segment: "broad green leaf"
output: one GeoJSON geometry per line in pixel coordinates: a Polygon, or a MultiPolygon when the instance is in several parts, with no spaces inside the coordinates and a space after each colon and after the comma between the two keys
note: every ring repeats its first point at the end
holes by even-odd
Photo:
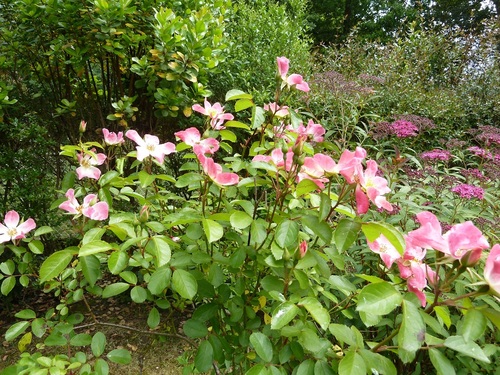
{"type": "Polygon", "coordinates": [[[128,254],[124,251],[116,251],[112,253],[111,254],[108,259],[108,268],[112,274],[116,275],[117,274],[118,274],[125,269],[128,265],[129,258],[128,254]]]}
{"type": "Polygon", "coordinates": [[[45,320],[42,318],[35,318],[31,323],[31,329],[34,335],[40,338],[45,334],[46,330],[45,324],[45,320]]]}
{"type": "Polygon", "coordinates": [[[92,228],[86,232],[82,240],[82,245],[84,245],[92,242],[101,240],[102,237],[106,230],[105,228],[92,228]]]}
{"type": "Polygon", "coordinates": [[[9,259],[4,262],[0,263],[0,270],[3,274],[8,275],[13,275],[13,274],[15,271],[15,264],[13,260],[11,259],[9,259]]]}
{"type": "Polygon", "coordinates": [[[298,183],[296,187],[295,194],[297,198],[310,193],[318,189],[318,185],[311,180],[309,179],[304,179],[298,183]]]}
{"type": "Polygon", "coordinates": [[[451,319],[449,311],[447,307],[443,306],[436,306],[435,305],[434,310],[438,318],[440,318],[442,321],[446,326],[449,329],[451,325],[451,319]]]}
{"type": "Polygon", "coordinates": [[[486,309],[482,309],[481,311],[500,331],[500,311],[490,308],[486,309]]]}
{"type": "Polygon", "coordinates": [[[357,353],[353,351],[348,351],[344,358],[340,361],[338,371],[339,375],[357,375],[366,374],[366,366],[364,361],[362,357],[357,353]]]}
{"type": "Polygon", "coordinates": [[[96,357],[100,357],[104,352],[106,344],[106,339],[105,335],[101,332],[96,332],[92,338],[91,345],[92,354],[96,357]]]}
{"type": "Polygon", "coordinates": [[[328,245],[331,243],[333,231],[329,224],[324,221],[319,221],[318,217],[310,215],[305,215],[307,216],[302,217],[302,223],[316,235],[324,242],[328,245]]]}
{"type": "Polygon", "coordinates": [[[29,309],[24,309],[15,314],[15,317],[22,319],[32,319],[36,318],[36,314],[33,310],[29,309]]]}
{"type": "Polygon", "coordinates": [[[329,325],[329,331],[334,335],[337,340],[346,344],[350,346],[357,346],[357,343],[355,335],[353,331],[347,326],[342,324],[338,324],[334,323],[329,325]]]}
{"type": "Polygon", "coordinates": [[[15,285],[16,284],[16,280],[15,276],[9,276],[3,280],[1,285],[0,288],[0,292],[4,295],[6,296],[7,295],[11,292],[15,285]]]}
{"type": "Polygon", "coordinates": [[[53,229],[51,227],[47,226],[43,226],[38,228],[37,228],[35,232],[34,231],[34,236],[36,237],[41,235],[53,232],[53,229]]]}
{"type": "Polygon", "coordinates": [[[205,340],[199,344],[195,358],[194,363],[196,369],[200,372],[207,372],[213,367],[214,353],[213,348],[210,342],[205,340]]]}
{"type": "Polygon", "coordinates": [[[273,357],[273,348],[272,344],[270,340],[267,336],[260,332],[253,332],[250,336],[250,342],[254,348],[258,356],[265,362],[271,362],[273,357]]]}
{"type": "Polygon", "coordinates": [[[355,221],[347,218],[344,218],[339,221],[334,234],[334,238],[337,248],[341,253],[347,250],[354,242],[358,237],[359,233],[361,229],[361,223],[355,221]]]}
{"type": "Polygon", "coordinates": [[[37,254],[43,254],[44,250],[44,246],[42,242],[38,240],[33,240],[28,243],[28,246],[32,253],[37,254]]]}
{"type": "Polygon", "coordinates": [[[233,143],[237,141],[237,137],[232,131],[225,129],[219,131],[221,139],[220,140],[233,142],[233,143]]]}
{"type": "Polygon", "coordinates": [[[297,247],[298,241],[299,226],[297,222],[289,220],[283,220],[278,226],[275,233],[275,240],[278,245],[282,248],[294,249],[297,247]]]}
{"type": "Polygon", "coordinates": [[[251,216],[245,212],[243,211],[235,211],[231,214],[230,221],[232,227],[238,229],[242,229],[246,228],[251,225],[253,220],[251,216]]]}
{"type": "Polygon", "coordinates": [[[431,362],[436,370],[438,375],[455,375],[456,373],[453,365],[450,361],[441,350],[434,348],[429,348],[429,355],[431,362]]]}
{"type": "Polygon", "coordinates": [[[130,285],[128,283],[118,282],[119,283],[114,283],[106,286],[103,291],[102,294],[102,298],[109,298],[115,296],[124,292],[129,289],[130,285]]]}
{"type": "Polygon", "coordinates": [[[372,222],[370,223],[363,223],[361,228],[366,237],[370,242],[374,242],[379,236],[383,234],[387,239],[396,249],[402,256],[406,247],[404,238],[400,231],[399,231],[391,225],[387,223],[383,222],[372,222]]]}
{"type": "Polygon", "coordinates": [[[71,337],[70,341],[70,345],[75,346],[87,346],[91,344],[92,340],[92,336],[88,334],[81,333],[71,337]]]}
{"type": "Polygon", "coordinates": [[[326,194],[321,192],[320,197],[319,218],[318,216],[319,221],[323,221],[327,218],[330,213],[332,207],[331,202],[331,198],[326,194]]]}
{"type": "Polygon", "coordinates": [[[5,334],[5,340],[7,341],[11,341],[13,340],[20,335],[23,334],[26,329],[30,326],[30,322],[26,321],[22,321],[14,324],[8,328],[5,334]]]}
{"type": "Polygon", "coordinates": [[[23,337],[19,340],[18,345],[18,349],[22,354],[31,343],[32,341],[32,332],[28,332],[23,335],[23,337]]]}
{"type": "Polygon", "coordinates": [[[147,292],[143,287],[135,285],[131,290],[130,295],[133,302],[138,303],[143,303],[147,298],[148,293],[147,292]]]}
{"type": "Polygon", "coordinates": [[[248,94],[240,90],[236,89],[232,89],[228,91],[225,96],[225,100],[226,102],[228,101],[241,99],[245,99],[250,100],[253,98],[251,94],[248,94]]]}
{"type": "Polygon", "coordinates": [[[487,321],[483,314],[479,310],[475,309],[468,309],[466,314],[462,320],[462,324],[460,325],[457,333],[463,337],[465,341],[474,341],[480,338],[483,334],[487,326],[487,321]]]}
{"type": "Polygon", "coordinates": [[[183,298],[191,300],[196,295],[198,286],[195,277],[187,271],[180,269],[176,269],[173,274],[172,279],[172,286],[173,290],[177,292],[183,298]]]}
{"type": "Polygon", "coordinates": [[[127,270],[120,273],[119,276],[126,282],[130,284],[135,285],[137,284],[138,280],[136,273],[127,270]]]}
{"type": "Polygon", "coordinates": [[[130,363],[131,361],[131,355],[129,351],[125,349],[115,349],[113,350],[107,354],[107,358],[112,362],[125,365],[130,363]]]}
{"type": "Polygon", "coordinates": [[[298,304],[305,307],[308,312],[309,312],[316,322],[320,325],[323,330],[327,329],[330,323],[330,315],[326,309],[322,305],[317,298],[311,297],[306,297],[301,300],[298,304]]]}
{"type": "Polygon", "coordinates": [[[147,252],[155,257],[155,262],[157,267],[161,267],[169,263],[171,258],[171,250],[169,245],[165,236],[153,236],[149,241],[146,247],[147,252]]]}
{"type": "Polygon", "coordinates": [[[450,336],[444,341],[444,345],[447,347],[465,355],[490,364],[490,361],[483,351],[479,346],[479,345],[472,341],[466,342],[462,336],[450,336]]]}
{"type": "Polygon", "coordinates": [[[215,221],[210,219],[203,219],[202,222],[203,228],[206,236],[209,243],[212,243],[220,239],[223,235],[224,231],[222,225],[215,221]]]}
{"type": "Polygon", "coordinates": [[[155,307],[153,307],[150,311],[148,315],[147,322],[148,326],[152,329],[156,328],[159,325],[160,321],[160,314],[157,308],[155,307]]]}
{"type": "Polygon", "coordinates": [[[374,353],[369,350],[362,349],[358,352],[364,360],[369,374],[397,375],[397,370],[393,362],[388,358],[378,353],[374,353]]]}
{"type": "Polygon", "coordinates": [[[368,284],[362,289],[358,296],[358,302],[356,310],[379,315],[386,315],[400,305],[403,299],[401,295],[394,286],[387,282],[378,282],[380,283],[368,284]]]}
{"type": "Polygon", "coordinates": [[[119,176],[119,172],[115,171],[116,170],[111,170],[102,175],[99,179],[99,184],[101,187],[104,186],[110,182],[114,179],[119,176]]]}
{"type": "Polygon", "coordinates": [[[203,181],[203,177],[201,174],[193,172],[188,172],[190,173],[181,174],[183,175],[179,176],[175,184],[176,188],[181,188],[189,186],[189,185],[203,181]]]}
{"type": "Polygon", "coordinates": [[[40,282],[48,281],[58,276],[68,265],[71,261],[73,257],[73,251],[69,250],[61,250],[50,255],[42,264],[40,268],[40,282]]]}
{"type": "Polygon", "coordinates": [[[92,288],[101,275],[101,268],[100,270],[101,265],[99,259],[93,255],[88,256],[80,257],[80,262],[82,266],[82,271],[87,281],[92,288]]]}
{"type": "Polygon", "coordinates": [[[109,373],[109,366],[107,362],[103,359],[102,358],[98,358],[95,363],[95,366],[94,366],[96,374],[99,375],[108,375],[109,373]]]}
{"type": "Polygon", "coordinates": [[[271,319],[271,329],[280,329],[284,326],[288,324],[298,314],[300,310],[294,303],[288,301],[281,304],[273,311],[271,319]]]}
{"type": "Polygon", "coordinates": [[[315,363],[310,359],[308,359],[306,360],[301,362],[297,369],[296,375],[314,375],[314,367],[315,363]]]}
{"type": "Polygon", "coordinates": [[[87,256],[90,255],[107,251],[111,249],[112,247],[110,244],[104,241],[98,240],[96,240],[85,244],[80,248],[79,253],[79,257],[87,256]]]}
{"type": "Polygon", "coordinates": [[[253,106],[253,101],[249,99],[239,99],[235,104],[235,111],[238,112],[253,106]]]}
{"type": "Polygon", "coordinates": [[[232,120],[225,122],[224,125],[227,128],[239,128],[249,130],[250,128],[248,125],[238,121],[232,120]]]}
{"type": "Polygon", "coordinates": [[[155,180],[155,176],[150,174],[143,170],[138,173],[138,174],[140,185],[142,188],[146,188],[152,184],[155,180]]]}
{"type": "Polygon", "coordinates": [[[267,367],[262,364],[258,364],[253,366],[246,372],[245,371],[245,375],[269,375],[269,371],[267,367]]]}
{"type": "Polygon", "coordinates": [[[192,318],[187,320],[186,321],[183,326],[183,330],[186,335],[187,336],[191,338],[200,338],[204,337],[208,334],[208,330],[205,323],[195,319],[192,318]]]}
{"type": "Polygon", "coordinates": [[[324,360],[317,360],[314,366],[314,375],[335,375],[335,373],[332,368],[332,367],[329,363],[324,360]]]}
{"type": "Polygon", "coordinates": [[[254,106],[252,111],[251,126],[252,129],[257,129],[264,123],[266,118],[265,116],[265,112],[263,108],[258,106],[254,106]]]}
{"type": "MultiPolygon", "coordinates": [[[[426,326],[419,312],[419,308],[414,304],[403,298],[402,305],[402,309],[403,313],[401,325],[398,335],[398,343],[400,349],[408,353],[408,360],[421,346],[425,337],[426,326]]],[[[381,284],[379,283],[374,285],[381,284]]],[[[407,357],[403,358],[403,360],[407,357]]]]}
{"type": "Polygon", "coordinates": [[[167,287],[170,283],[171,276],[172,272],[170,268],[160,268],[155,271],[151,276],[149,280],[148,286],[148,290],[154,295],[161,295],[162,293],[167,287]]]}

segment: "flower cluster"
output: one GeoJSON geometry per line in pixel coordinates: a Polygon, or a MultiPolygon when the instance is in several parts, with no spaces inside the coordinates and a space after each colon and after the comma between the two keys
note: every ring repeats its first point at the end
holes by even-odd
{"type": "Polygon", "coordinates": [[[402,120],[398,120],[390,124],[391,133],[395,135],[399,138],[406,138],[413,137],[417,136],[419,130],[417,126],[412,123],[408,121],[402,120]]]}
{"type": "Polygon", "coordinates": [[[66,211],[71,214],[75,214],[74,218],[77,218],[82,215],[93,220],[103,220],[107,219],[108,215],[109,207],[106,202],[98,202],[97,194],[90,194],[85,197],[82,204],[79,203],[75,197],[75,193],[74,189],[69,189],[65,195],[67,200],[60,204],[59,208],[66,211]]]}
{"type": "Polygon", "coordinates": [[[193,110],[202,114],[206,116],[210,119],[210,123],[211,127],[215,130],[221,130],[226,128],[223,125],[224,121],[232,120],[235,118],[232,114],[224,112],[224,107],[219,103],[211,104],[205,99],[203,107],[198,104],[193,105],[192,108],[193,110]]]}
{"type": "Polygon", "coordinates": [[[451,157],[451,153],[447,150],[446,150],[435,149],[430,151],[426,151],[420,154],[420,158],[425,161],[448,161],[451,157]]]}
{"type": "Polygon", "coordinates": [[[485,190],[480,187],[468,184],[460,184],[456,186],[454,186],[450,191],[456,194],[460,197],[462,198],[469,199],[476,198],[482,200],[484,197],[484,191],[485,190]]]}

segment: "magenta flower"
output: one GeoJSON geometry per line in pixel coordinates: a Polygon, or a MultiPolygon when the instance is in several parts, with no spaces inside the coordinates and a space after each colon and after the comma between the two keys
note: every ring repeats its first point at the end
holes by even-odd
{"type": "Polygon", "coordinates": [[[278,73],[282,80],[290,87],[294,87],[298,90],[305,92],[309,92],[310,90],[308,83],[304,81],[302,76],[298,74],[292,74],[288,77],[287,75],[289,68],[289,60],[285,57],[278,57],[277,59],[278,73]]]}
{"type": "Polygon", "coordinates": [[[423,160],[431,161],[438,160],[443,161],[447,161],[450,159],[451,155],[450,151],[446,150],[434,149],[434,150],[423,152],[419,157],[423,160]]]}
{"type": "Polygon", "coordinates": [[[348,150],[344,150],[338,162],[334,168],[333,173],[337,174],[341,174],[346,180],[350,185],[358,181],[356,181],[363,172],[363,167],[362,162],[367,154],[366,150],[361,147],[356,147],[356,150],[353,152],[348,150]]]}
{"type": "Polygon", "coordinates": [[[404,138],[413,137],[417,135],[418,131],[418,127],[416,126],[412,123],[408,121],[403,120],[399,120],[394,122],[389,125],[392,133],[396,135],[399,138],[404,138]]]}
{"type": "Polygon", "coordinates": [[[479,259],[483,250],[489,247],[489,243],[482,233],[470,220],[466,222],[454,225],[448,232],[443,235],[443,238],[447,241],[448,247],[447,253],[456,259],[462,259],[466,254],[470,259],[467,261],[471,262],[479,259]]]}
{"type": "Polygon", "coordinates": [[[107,219],[108,215],[109,207],[106,202],[98,202],[97,195],[95,194],[90,194],[85,197],[81,206],[77,200],[76,200],[73,189],[69,189],[65,195],[68,199],[64,202],[59,205],[59,208],[68,212],[75,215],[75,219],[81,215],[89,218],[93,220],[103,220],[107,219]]]}
{"type": "Polygon", "coordinates": [[[80,166],[76,170],[79,179],[86,177],[98,180],[100,178],[101,172],[96,166],[101,165],[105,162],[106,158],[106,154],[100,153],[96,154],[94,148],[91,153],[79,153],[77,156],[80,166]]]}
{"type": "Polygon", "coordinates": [[[19,215],[16,211],[12,210],[5,214],[4,220],[4,224],[0,223],[0,244],[9,241],[15,241],[20,239],[25,238],[25,235],[36,227],[35,221],[31,218],[30,218],[19,225],[20,218],[19,215]]]}
{"type": "Polygon", "coordinates": [[[467,199],[478,198],[476,199],[482,200],[484,197],[484,190],[480,187],[468,184],[460,184],[456,186],[454,186],[450,191],[458,195],[459,197],[467,199]]]}
{"type": "Polygon", "coordinates": [[[310,119],[308,123],[307,127],[305,127],[301,124],[296,131],[296,133],[300,135],[304,135],[313,142],[322,142],[324,138],[323,137],[325,133],[325,129],[319,124],[314,123],[314,121],[310,119]]]}
{"type": "Polygon", "coordinates": [[[401,255],[391,243],[384,235],[380,235],[374,242],[367,241],[369,248],[374,252],[380,255],[381,258],[387,268],[391,268],[392,264],[397,260],[401,258],[401,255]]]}
{"type": "Polygon", "coordinates": [[[239,177],[237,174],[229,172],[223,172],[221,164],[215,163],[213,159],[204,155],[200,153],[201,154],[197,154],[198,159],[205,173],[215,182],[219,185],[223,186],[227,186],[236,185],[239,181],[239,177]]]}
{"type": "Polygon", "coordinates": [[[120,145],[124,143],[123,132],[119,132],[117,133],[113,132],[109,132],[109,130],[103,127],[102,131],[104,136],[104,140],[107,145],[111,146],[116,145],[120,145]]]}
{"type": "Polygon", "coordinates": [[[204,107],[198,104],[193,105],[192,108],[193,110],[202,114],[210,118],[210,124],[213,129],[217,130],[226,129],[223,125],[224,121],[229,120],[233,120],[234,116],[229,113],[224,113],[224,107],[220,103],[216,103],[212,105],[208,102],[205,97],[204,107]]]}
{"type": "Polygon", "coordinates": [[[435,215],[430,212],[425,211],[417,214],[417,220],[421,225],[419,228],[408,233],[408,237],[414,245],[426,249],[434,249],[448,254],[448,245],[442,234],[441,224],[435,215]]]}
{"type": "Polygon", "coordinates": [[[386,179],[377,175],[378,169],[377,163],[373,160],[367,160],[367,167],[365,171],[359,175],[359,182],[356,188],[355,194],[358,214],[363,214],[367,212],[369,207],[369,200],[379,208],[383,208],[389,212],[393,210],[392,206],[383,195],[390,192],[392,190],[388,187],[388,183],[386,179]]]}
{"type": "Polygon", "coordinates": [[[489,285],[492,291],[498,296],[500,296],[500,245],[496,243],[491,250],[487,258],[484,270],[484,277],[486,281],[489,285]]]}
{"type": "Polygon", "coordinates": [[[128,138],[132,140],[137,143],[137,160],[141,161],[150,156],[154,158],[161,164],[163,163],[165,155],[168,155],[175,152],[175,146],[173,143],[169,142],[162,144],[160,144],[158,137],[153,135],[146,134],[144,139],[134,130],[128,130],[125,135],[128,138]]]}
{"type": "Polygon", "coordinates": [[[196,128],[192,127],[182,131],[176,132],[175,136],[186,144],[193,147],[193,152],[196,154],[202,153],[203,154],[214,154],[219,148],[219,142],[214,138],[207,138],[202,140],[200,133],[196,128]]]}

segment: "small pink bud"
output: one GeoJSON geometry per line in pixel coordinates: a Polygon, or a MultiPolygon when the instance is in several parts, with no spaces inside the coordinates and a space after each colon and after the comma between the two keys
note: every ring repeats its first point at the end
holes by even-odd
{"type": "Polygon", "coordinates": [[[300,257],[303,258],[306,254],[308,249],[308,245],[307,241],[303,240],[300,244],[299,247],[300,257]]]}
{"type": "Polygon", "coordinates": [[[141,208],[139,216],[139,221],[143,223],[147,222],[149,218],[149,206],[145,205],[141,208]]]}
{"type": "Polygon", "coordinates": [[[81,121],[79,125],[79,131],[80,133],[84,133],[86,131],[87,123],[86,121],[82,120],[81,121]]]}

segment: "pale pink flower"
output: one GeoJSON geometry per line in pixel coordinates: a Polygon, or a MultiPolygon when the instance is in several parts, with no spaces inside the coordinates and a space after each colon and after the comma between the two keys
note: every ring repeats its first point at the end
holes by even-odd
{"type": "Polygon", "coordinates": [[[278,73],[283,80],[285,80],[289,69],[289,59],[285,57],[277,57],[277,59],[278,73]]]}
{"type": "Polygon", "coordinates": [[[239,181],[239,177],[237,174],[229,172],[223,172],[222,165],[215,163],[213,159],[204,155],[200,153],[201,154],[197,154],[198,159],[205,173],[215,182],[219,185],[224,186],[236,185],[239,181]]]}
{"type": "Polygon", "coordinates": [[[417,213],[416,217],[421,226],[419,228],[408,233],[408,236],[413,244],[416,246],[427,249],[434,249],[448,254],[448,246],[446,241],[442,235],[442,231],[440,222],[434,214],[427,211],[417,213]]]}
{"type": "Polygon", "coordinates": [[[119,133],[111,132],[105,128],[103,128],[102,131],[104,136],[104,140],[107,145],[111,146],[116,145],[120,145],[124,143],[123,132],[117,132],[119,133]]]}
{"type": "Polygon", "coordinates": [[[229,120],[233,120],[234,116],[229,113],[224,113],[224,107],[220,103],[216,103],[212,105],[208,102],[205,97],[204,107],[198,104],[193,105],[192,108],[193,110],[202,114],[209,117],[211,126],[213,129],[217,130],[226,129],[223,125],[224,121],[229,120]]]}
{"type": "Polygon", "coordinates": [[[307,82],[304,81],[302,76],[298,74],[292,74],[288,77],[287,75],[289,68],[289,60],[285,57],[278,57],[277,59],[278,73],[284,82],[290,87],[294,87],[298,90],[305,92],[311,91],[307,82]]]}
{"type": "Polygon", "coordinates": [[[150,156],[154,158],[161,164],[163,163],[165,155],[168,155],[175,152],[175,146],[173,143],[169,142],[160,145],[159,139],[157,136],[146,134],[144,139],[134,130],[128,130],[125,135],[128,138],[132,140],[137,143],[137,160],[141,161],[150,156]]]}
{"type": "Polygon", "coordinates": [[[377,176],[378,166],[374,160],[367,160],[367,167],[365,171],[359,175],[359,182],[356,188],[355,197],[356,195],[357,211],[360,214],[365,214],[368,210],[370,200],[374,204],[379,208],[383,208],[388,211],[392,211],[393,207],[386,199],[383,195],[391,191],[385,178],[377,176]]]}
{"type": "Polygon", "coordinates": [[[102,165],[106,159],[106,155],[102,153],[96,153],[94,148],[91,153],[79,153],[77,156],[80,166],[76,170],[79,179],[86,177],[98,180],[101,175],[101,171],[95,166],[102,165]]]}
{"type": "Polygon", "coordinates": [[[397,260],[401,258],[401,255],[391,243],[384,235],[380,235],[374,242],[367,241],[369,248],[374,252],[380,255],[381,258],[387,268],[391,268],[392,264],[397,260]]]}
{"type": "Polygon", "coordinates": [[[289,107],[287,106],[280,106],[275,102],[267,104],[264,104],[264,110],[269,111],[275,116],[278,117],[284,117],[288,115],[289,113],[289,107]]]}
{"type": "Polygon", "coordinates": [[[333,169],[331,173],[341,174],[346,180],[349,184],[355,183],[359,177],[363,172],[363,167],[362,163],[367,154],[366,150],[358,146],[354,152],[348,150],[344,150],[338,162],[333,169]]]}
{"type": "Polygon", "coordinates": [[[293,158],[294,154],[292,149],[290,148],[285,156],[280,148],[275,148],[271,153],[271,155],[256,155],[251,161],[262,161],[267,163],[271,163],[279,169],[285,169],[287,172],[290,171],[293,163],[293,158]]]}
{"type": "Polygon", "coordinates": [[[487,258],[484,270],[484,277],[486,281],[489,285],[492,291],[498,296],[500,296],[500,245],[496,243],[491,250],[487,258]]]}
{"type": "Polygon", "coordinates": [[[81,215],[89,218],[93,220],[103,220],[107,219],[108,215],[109,207],[106,202],[98,202],[97,195],[95,194],[90,194],[85,197],[81,206],[75,197],[73,189],[69,189],[65,195],[68,199],[64,202],[59,205],[59,208],[68,212],[75,215],[75,218],[81,215]]]}
{"type": "Polygon", "coordinates": [[[16,211],[12,210],[5,214],[4,220],[4,224],[0,223],[0,244],[9,241],[15,241],[20,239],[25,238],[25,235],[36,227],[35,221],[31,218],[30,218],[19,225],[20,218],[19,215],[16,211]]]}
{"type": "Polygon", "coordinates": [[[489,248],[489,243],[482,233],[470,220],[466,222],[454,225],[448,232],[443,235],[443,238],[447,241],[448,249],[447,253],[456,259],[462,259],[468,252],[473,252],[467,256],[473,258],[470,260],[479,259],[483,250],[489,248]]]}
{"type": "Polygon", "coordinates": [[[200,132],[196,128],[192,127],[182,131],[176,132],[175,136],[186,144],[193,147],[193,152],[196,154],[200,153],[205,154],[214,154],[219,148],[219,142],[214,138],[207,138],[202,140],[200,132]]]}
{"type": "Polygon", "coordinates": [[[299,135],[306,135],[308,139],[309,139],[313,142],[317,142],[315,143],[322,142],[324,139],[325,129],[319,124],[314,123],[314,122],[311,118],[308,122],[308,123],[307,127],[305,127],[301,124],[296,131],[299,135]]]}

